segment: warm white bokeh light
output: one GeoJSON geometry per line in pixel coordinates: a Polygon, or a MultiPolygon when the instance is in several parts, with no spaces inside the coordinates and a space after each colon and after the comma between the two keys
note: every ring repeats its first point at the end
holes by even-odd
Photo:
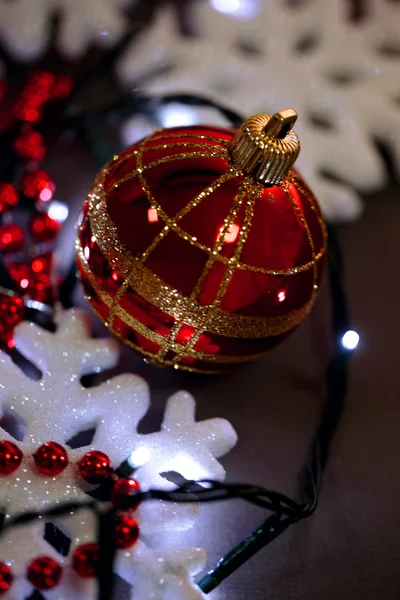
{"type": "Polygon", "coordinates": [[[343,336],[341,342],[343,347],[348,350],[353,350],[358,346],[359,340],[359,335],[356,331],[352,330],[348,330],[343,336]]]}

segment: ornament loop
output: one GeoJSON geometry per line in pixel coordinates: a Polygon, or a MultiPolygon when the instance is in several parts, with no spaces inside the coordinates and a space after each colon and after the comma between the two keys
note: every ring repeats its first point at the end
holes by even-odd
{"type": "Polygon", "coordinates": [[[235,166],[245,173],[253,176],[255,180],[265,185],[276,185],[283,179],[297,158],[300,150],[300,142],[292,128],[297,118],[297,113],[292,109],[285,109],[271,116],[263,114],[252,116],[243,123],[236,133],[230,145],[230,153],[235,166]]]}

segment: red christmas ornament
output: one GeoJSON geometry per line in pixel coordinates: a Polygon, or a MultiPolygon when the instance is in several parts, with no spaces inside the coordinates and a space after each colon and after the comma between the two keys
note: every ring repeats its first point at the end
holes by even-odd
{"type": "MultiPolygon", "coordinates": [[[[128,510],[126,503],[126,499],[133,497],[140,491],[140,485],[135,479],[131,478],[119,478],[114,484],[111,495],[111,501],[116,507],[121,509],[128,510]]],[[[129,510],[135,510],[140,502],[130,504],[129,510]]]]}
{"type": "Polygon", "coordinates": [[[10,253],[17,252],[22,249],[25,242],[25,236],[23,231],[20,226],[12,223],[8,224],[0,225],[0,251],[10,253]]]}
{"type": "Polygon", "coordinates": [[[21,186],[23,194],[27,197],[32,198],[36,198],[45,202],[49,201],[53,196],[55,189],[55,184],[48,172],[43,169],[35,169],[25,174],[21,181],[21,186]]]}
{"type": "Polygon", "coordinates": [[[14,295],[9,295],[4,293],[0,293],[0,344],[5,343],[9,346],[14,346],[12,338],[15,327],[24,319],[25,309],[23,300],[20,296],[14,295]]]}
{"type": "Polygon", "coordinates": [[[30,222],[29,226],[29,230],[34,240],[38,242],[47,242],[52,240],[56,237],[59,232],[61,228],[61,224],[57,221],[51,218],[45,213],[40,213],[33,216],[30,222]]]}
{"type": "Polygon", "coordinates": [[[106,454],[100,451],[89,451],[78,461],[78,468],[80,476],[86,481],[93,484],[102,483],[105,479],[109,478],[112,473],[111,460],[106,454]]]}
{"type": "Polygon", "coordinates": [[[39,447],[33,456],[34,458],[36,469],[43,475],[55,476],[62,472],[67,466],[69,461],[67,452],[63,446],[54,441],[50,441],[43,444],[39,447]]]}
{"type": "Polygon", "coordinates": [[[74,551],[72,557],[72,567],[81,577],[90,578],[95,576],[98,562],[99,545],[94,543],[89,543],[78,546],[74,551]]]}
{"type": "Polygon", "coordinates": [[[6,593],[10,588],[12,584],[14,578],[11,570],[9,566],[4,562],[0,562],[0,596],[6,593]]]}
{"type": "Polygon", "coordinates": [[[17,445],[10,441],[2,440],[0,443],[0,475],[8,475],[12,473],[17,470],[21,463],[23,457],[23,453],[17,445]]]}
{"type": "Polygon", "coordinates": [[[62,573],[62,568],[55,560],[47,556],[40,556],[32,560],[28,565],[26,577],[34,587],[40,590],[48,590],[54,588],[60,581],[62,573]]]}
{"type": "Polygon", "coordinates": [[[9,183],[0,183],[0,213],[2,213],[11,210],[17,206],[19,202],[18,195],[15,186],[9,183]]]}
{"type": "Polygon", "coordinates": [[[260,115],[248,119],[238,131],[202,126],[176,128],[159,131],[121,153],[100,172],[83,210],[83,217],[78,236],[78,269],[87,296],[98,315],[114,335],[158,364],[202,372],[221,372],[258,356],[282,341],[309,312],[316,296],[323,268],[326,248],[326,232],[317,201],[299,174],[291,167],[298,154],[299,142],[292,128],[297,113],[288,109],[271,117],[260,115]]]}
{"type": "Polygon", "coordinates": [[[46,153],[42,135],[36,131],[31,130],[18,134],[20,135],[14,139],[14,150],[19,157],[26,160],[41,161],[44,157],[46,153]]]}
{"type": "Polygon", "coordinates": [[[119,549],[126,549],[131,547],[137,542],[139,535],[139,528],[137,523],[135,519],[129,515],[123,514],[117,516],[115,525],[116,547],[119,549]]]}

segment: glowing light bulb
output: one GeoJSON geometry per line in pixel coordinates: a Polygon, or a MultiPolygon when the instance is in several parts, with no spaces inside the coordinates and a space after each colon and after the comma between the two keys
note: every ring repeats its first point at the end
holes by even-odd
{"type": "Polygon", "coordinates": [[[48,210],[48,216],[53,219],[59,222],[63,222],[67,219],[69,212],[68,206],[64,202],[54,201],[49,204],[48,210]]]}
{"type": "Polygon", "coordinates": [[[349,350],[353,350],[358,346],[359,340],[359,335],[356,331],[352,330],[348,330],[343,336],[341,342],[342,346],[346,349],[349,350]]]}
{"type": "Polygon", "coordinates": [[[172,103],[161,108],[160,109],[158,114],[163,128],[168,128],[178,126],[188,126],[196,124],[197,119],[196,116],[196,111],[192,108],[183,105],[178,103],[172,103]]]}
{"type": "Polygon", "coordinates": [[[128,460],[129,464],[134,468],[138,468],[142,466],[147,463],[150,459],[150,452],[148,448],[143,446],[138,448],[132,452],[128,460]]]}
{"type": "Polygon", "coordinates": [[[227,14],[237,19],[248,20],[255,18],[261,11],[262,7],[260,0],[210,0],[210,4],[215,10],[224,14],[227,14]]]}

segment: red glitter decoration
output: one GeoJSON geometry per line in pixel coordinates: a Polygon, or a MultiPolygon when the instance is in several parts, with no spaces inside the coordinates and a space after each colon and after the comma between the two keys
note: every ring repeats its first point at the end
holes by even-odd
{"type": "Polygon", "coordinates": [[[0,213],[5,212],[11,210],[17,206],[19,202],[18,195],[15,186],[9,183],[0,183],[0,213]]]}
{"type": "Polygon", "coordinates": [[[99,545],[94,543],[87,543],[79,546],[75,549],[72,555],[72,566],[79,576],[86,578],[90,578],[95,576],[98,562],[99,549],[99,545]]]}
{"type": "Polygon", "coordinates": [[[117,516],[115,528],[116,544],[117,549],[126,549],[131,547],[137,542],[139,535],[139,527],[135,519],[129,515],[123,514],[117,516]]]}
{"type": "Polygon", "coordinates": [[[36,169],[25,174],[21,181],[21,186],[23,194],[27,197],[32,198],[36,198],[43,201],[47,201],[51,199],[55,190],[55,184],[48,172],[43,169],[36,169]]]}
{"type": "Polygon", "coordinates": [[[8,475],[16,471],[21,463],[23,457],[23,453],[17,445],[10,441],[6,440],[2,440],[0,443],[0,475],[8,475]]]}
{"type": "Polygon", "coordinates": [[[296,170],[292,168],[279,185],[263,186],[238,171],[229,171],[231,164],[229,146],[235,132],[229,129],[195,126],[161,130],[124,151],[106,167],[97,180],[95,211],[94,200],[90,196],[79,233],[78,269],[85,293],[99,317],[118,338],[157,364],[204,372],[221,372],[232,368],[235,364],[251,360],[283,341],[308,313],[315,298],[323,270],[326,245],[326,233],[317,201],[296,170]],[[104,227],[111,233],[111,225],[117,233],[110,236],[101,232],[104,227]],[[197,197],[197,204],[189,205],[197,197]],[[130,273],[129,285],[125,278],[130,273]]]}
{"type": "Polygon", "coordinates": [[[36,468],[43,475],[55,476],[62,472],[67,466],[69,461],[67,452],[63,446],[54,441],[50,441],[43,444],[38,448],[34,455],[33,454],[36,468]]]}
{"type": "Polygon", "coordinates": [[[57,221],[51,218],[45,213],[40,213],[33,216],[30,222],[29,226],[29,230],[32,237],[35,241],[40,242],[47,242],[52,240],[56,237],[59,232],[61,228],[61,224],[57,221]]]}
{"type": "MultiPolygon", "coordinates": [[[[121,509],[128,510],[128,508],[126,506],[126,498],[135,496],[140,490],[140,486],[137,480],[130,478],[119,478],[114,484],[111,495],[111,501],[116,507],[121,509]]],[[[134,510],[138,507],[139,502],[130,505],[129,510],[134,510]]]]}
{"type": "Polygon", "coordinates": [[[80,476],[86,481],[93,484],[102,483],[105,479],[109,478],[112,473],[111,460],[105,453],[96,450],[87,452],[78,462],[78,468],[80,476]]]}
{"type": "Polygon", "coordinates": [[[34,587],[40,590],[48,590],[54,588],[60,581],[62,574],[62,569],[58,562],[47,556],[39,556],[33,560],[28,564],[26,577],[34,587]]]}
{"type": "Polygon", "coordinates": [[[0,251],[8,253],[18,252],[23,248],[25,241],[25,236],[23,231],[20,226],[12,223],[8,224],[0,225],[0,251]]]}
{"type": "Polygon", "coordinates": [[[10,588],[12,584],[14,578],[11,570],[9,566],[4,562],[0,562],[0,596],[6,593],[10,588]]]}
{"type": "Polygon", "coordinates": [[[15,327],[24,319],[25,309],[23,300],[20,296],[14,295],[9,295],[4,293],[0,293],[0,344],[5,343],[10,347],[14,346],[12,338],[15,327]]]}
{"type": "Polygon", "coordinates": [[[19,134],[15,139],[13,147],[17,155],[22,159],[26,160],[39,161],[43,159],[46,153],[42,135],[36,131],[30,130],[19,134]]]}

